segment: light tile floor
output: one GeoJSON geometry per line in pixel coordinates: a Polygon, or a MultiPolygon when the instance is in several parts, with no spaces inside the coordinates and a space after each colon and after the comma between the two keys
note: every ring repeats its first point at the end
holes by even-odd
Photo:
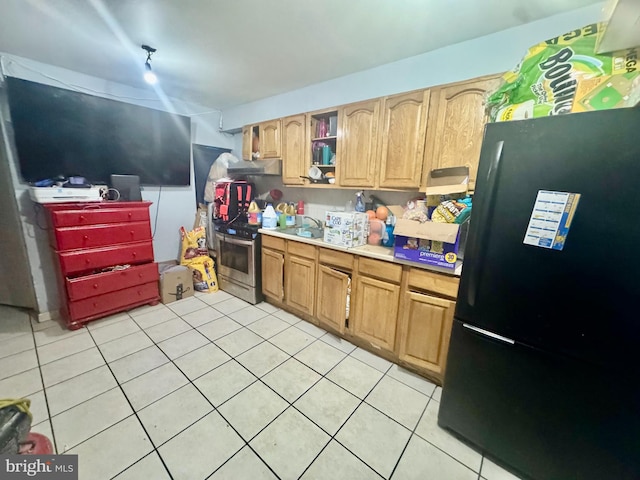
{"type": "Polygon", "coordinates": [[[153,478],[182,480],[221,479],[373,479],[514,480],[518,479],[436,425],[441,389],[430,382],[268,304],[252,306],[223,292],[196,296],[168,305],[147,306],[91,323],[78,331],[68,331],[55,322],[32,323],[25,312],[0,305],[0,398],[28,396],[32,401],[33,431],[48,435],[58,452],[79,453],[81,480],[153,478]]]}

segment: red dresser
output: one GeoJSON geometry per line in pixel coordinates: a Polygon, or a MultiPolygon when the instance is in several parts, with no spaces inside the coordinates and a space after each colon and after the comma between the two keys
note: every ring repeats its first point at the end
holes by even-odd
{"type": "Polygon", "coordinates": [[[158,287],[158,269],[154,259],[149,213],[150,202],[110,202],[98,203],[80,203],[44,204],[49,212],[52,226],[50,241],[55,251],[59,266],[62,300],[62,312],[70,329],[80,328],[84,323],[115,313],[145,304],[157,304],[160,298],[158,287]],[[129,268],[109,270],[110,267],[129,265],[129,268]]]}

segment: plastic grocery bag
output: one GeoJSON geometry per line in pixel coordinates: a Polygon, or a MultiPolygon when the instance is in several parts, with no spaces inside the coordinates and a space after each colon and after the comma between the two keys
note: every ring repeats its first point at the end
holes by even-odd
{"type": "Polygon", "coordinates": [[[634,105],[640,92],[640,75],[637,62],[638,48],[629,49],[605,54],[595,54],[595,48],[598,38],[604,33],[605,23],[594,23],[532,46],[515,69],[503,75],[504,83],[487,98],[487,108],[491,121],[505,121],[564,114],[576,111],[596,110],[634,105]]]}

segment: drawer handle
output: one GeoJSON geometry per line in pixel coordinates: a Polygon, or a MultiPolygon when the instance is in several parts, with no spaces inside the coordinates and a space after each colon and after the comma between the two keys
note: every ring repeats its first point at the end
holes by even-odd
{"type": "Polygon", "coordinates": [[[130,231],[131,236],[134,236],[134,231],[130,231]]]}
{"type": "Polygon", "coordinates": [[[90,238],[86,235],[84,235],[83,238],[85,241],[89,239],[90,238]]]}
{"type": "Polygon", "coordinates": [[[135,257],[137,256],[137,253],[136,252],[132,252],[132,256],[135,257]]]}
{"type": "Polygon", "coordinates": [[[85,260],[86,264],[90,264],[91,262],[92,261],[88,258],[86,259],[85,260]]]}
{"type": "Polygon", "coordinates": [[[139,273],[139,278],[143,278],[143,274],[141,273],[139,273]]]}
{"type": "Polygon", "coordinates": [[[97,283],[93,285],[94,290],[95,289],[98,289],[98,284],[97,283]]]}
{"type": "Polygon", "coordinates": [[[80,215],[79,218],[80,221],[84,221],[85,219],[86,218],[82,215],[80,215]]]}
{"type": "Polygon", "coordinates": [[[129,219],[130,218],[132,217],[132,213],[130,211],[128,214],[129,219]]]}
{"type": "Polygon", "coordinates": [[[95,308],[99,307],[98,306],[98,305],[95,301],[93,304],[94,309],[95,308]]]}

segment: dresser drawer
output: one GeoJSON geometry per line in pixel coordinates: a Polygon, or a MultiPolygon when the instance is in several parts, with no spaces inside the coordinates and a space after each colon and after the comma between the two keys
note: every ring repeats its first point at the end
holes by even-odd
{"type": "Polygon", "coordinates": [[[144,221],[140,222],[136,222],[112,224],[104,224],[74,227],[68,227],[56,228],[52,237],[53,243],[53,247],[60,251],[98,247],[147,240],[151,239],[151,230],[149,221],[144,221]]]}
{"type": "Polygon", "coordinates": [[[136,203],[132,207],[130,203],[120,205],[114,204],[90,206],[86,208],[57,209],[51,210],[52,223],[54,227],[62,227],[90,225],[109,223],[117,223],[143,221],[149,221],[149,214],[148,203],[136,203]]]}
{"type": "Polygon", "coordinates": [[[140,305],[142,303],[159,299],[158,282],[150,282],[112,292],[97,296],[75,301],[70,301],[68,304],[69,315],[73,321],[97,318],[116,311],[122,311],[128,306],[140,305]]]}
{"type": "Polygon", "coordinates": [[[132,287],[141,284],[157,281],[159,277],[158,268],[156,263],[150,263],[136,266],[121,270],[101,273],[74,278],[70,279],[66,278],[67,294],[70,300],[78,300],[132,287]]]}
{"type": "Polygon", "coordinates": [[[96,248],[83,250],[74,250],[58,253],[62,274],[66,276],[117,265],[128,264],[138,264],[154,261],[152,241],[145,241],[109,247],[96,248]]]}

